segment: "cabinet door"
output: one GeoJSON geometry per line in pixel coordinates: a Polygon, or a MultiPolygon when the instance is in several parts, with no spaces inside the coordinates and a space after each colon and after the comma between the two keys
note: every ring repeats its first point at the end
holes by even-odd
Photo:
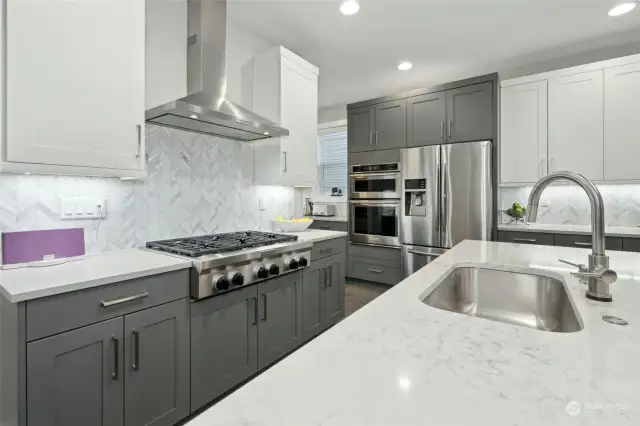
{"type": "Polygon", "coordinates": [[[501,93],[501,182],[534,182],[546,175],[547,163],[547,81],[542,81],[502,88],[501,93]]]}
{"type": "Polygon", "coordinates": [[[604,105],[604,180],[635,179],[640,179],[640,167],[638,167],[638,159],[640,155],[640,142],[637,137],[640,133],[640,122],[638,115],[640,108],[640,63],[604,69],[605,80],[604,105]]]}
{"type": "Polygon", "coordinates": [[[346,265],[346,256],[342,253],[326,258],[326,283],[325,296],[326,300],[325,315],[325,323],[327,327],[336,323],[344,317],[345,303],[345,287],[346,265]]]}
{"type": "Polygon", "coordinates": [[[303,271],[303,310],[303,339],[306,341],[320,333],[324,329],[325,296],[326,279],[325,260],[313,261],[310,266],[303,271]]]}
{"type": "Polygon", "coordinates": [[[252,286],[191,304],[191,408],[192,412],[198,409],[255,374],[257,370],[257,286],[252,286]]]}
{"type": "Polygon", "coordinates": [[[189,397],[189,303],[187,299],[177,301],[141,311],[125,316],[125,352],[124,356],[125,382],[125,426],[170,426],[189,415],[190,402],[189,397]]]}
{"type": "Polygon", "coordinates": [[[6,4],[7,84],[6,136],[8,161],[16,162],[126,169],[144,169],[145,45],[145,0],[106,0],[95,2],[56,0],[8,0],[6,4]]]}
{"type": "Polygon", "coordinates": [[[398,148],[404,148],[407,146],[406,135],[407,126],[406,109],[406,99],[401,100],[386,102],[376,105],[375,110],[375,134],[374,141],[376,150],[380,150],[398,148]]]}
{"type": "Polygon", "coordinates": [[[446,102],[446,92],[436,92],[407,99],[407,147],[413,147],[429,145],[437,145],[445,142],[446,102]]]}
{"type": "Polygon", "coordinates": [[[447,142],[461,142],[493,139],[493,126],[494,122],[493,101],[493,82],[487,82],[449,90],[447,92],[447,142]]]}
{"type": "Polygon", "coordinates": [[[258,369],[261,370],[284,356],[302,343],[302,271],[298,271],[258,284],[258,312],[259,316],[258,335],[258,369]]]}
{"type": "Polygon", "coordinates": [[[548,140],[549,172],[562,171],[569,171],[579,173],[592,180],[603,180],[603,72],[599,70],[565,77],[557,78],[548,80],[548,140]]]}
{"type": "Polygon", "coordinates": [[[375,110],[373,106],[368,106],[350,110],[348,112],[348,148],[349,152],[357,152],[370,151],[375,149],[373,144],[374,132],[374,128],[375,110]]]}
{"type": "Polygon", "coordinates": [[[27,344],[27,409],[29,426],[56,426],[79,425],[114,426],[123,424],[123,346],[123,320],[121,317],[39,340],[27,344]]]}
{"type": "Polygon", "coordinates": [[[282,160],[282,183],[293,185],[307,185],[312,186],[317,180],[317,143],[318,139],[317,126],[317,104],[318,88],[316,75],[290,60],[282,57],[281,70],[281,84],[282,96],[281,100],[282,116],[282,125],[290,131],[290,135],[281,138],[282,160]]]}

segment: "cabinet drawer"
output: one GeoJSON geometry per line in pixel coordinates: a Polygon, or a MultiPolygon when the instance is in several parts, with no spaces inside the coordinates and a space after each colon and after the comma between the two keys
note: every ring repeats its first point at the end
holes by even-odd
{"type": "Polygon", "coordinates": [[[399,283],[402,279],[402,275],[400,266],[388,266],[377,264],[373,258],[371,262],[365,262],[359,259],[355,260],[351,259],[349,262],[349,270],[348,277],[369,281],[393,285],[399,283]]]}
{"type": "Polygon", "coordinates": [[[353,256],[364,257],[372,259],[379,259],[400,265],[401,261],[401,250],[398,248],[394,248],[370,246],[354,244],[349,244],[349,256],[353,256]]]}
{"type": "Polygon", "coordinates": [[[189,296],[189,270],[180,270],[93,288],[28,301],[26,306],[27,342],[37,339],[119,316],[189,296]]]}
{"type": "MultiPolygon", "coordinates": [[[[634,238],[624,238],[623,241],[623,249],[624,251],[635,252],[640,252],[640,239],[634,238]]],[[[608,244],[607,247],[608,249],[608,244]]]]}
{"type": "Polygon", "coordinates": [[[554,245],[554,234],[540,233],[527,232],[511,231],[498,231],[498,241],[505,242],[527,244],[550,245],[554,245]]]}
{"type": "Polygon", "coordinates": [[[342,253],[346,252],[346,239],[347,238],[343,237],[317,242],[313,244],[311,255],[311,260],[313,261],[330,256],[335,254],[342,253]]]}
{"type": "MultiPolygon", "coordinates": [[[[583,248],[592,248],[592,239],[591,235],[584,235],[580,234],[576,235],[568,234],[555,234],[554,238],[556,246],[574,247],[583,248]]],[[[622,238],[618,237],[605,237],[605,248],[608,250],[617,250],[621,251],[623,246],[622,238]]]]}
{"type": "Polygon", "coordinates": [[[348,222],[338,222],[318,220],[314,219],[313,223],[310,225],[309,229],[326,230],[345,232],[348,232],[348,222]]]}

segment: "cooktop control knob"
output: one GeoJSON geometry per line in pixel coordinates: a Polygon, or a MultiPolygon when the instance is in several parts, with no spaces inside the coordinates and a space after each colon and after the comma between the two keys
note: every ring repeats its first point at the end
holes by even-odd
{"type": "Polygon", "coordinates": [[[264,279],[268,278],[269,274],[269,273],[266,267],[264,266],[259,266],[261,267],[257,267],[254,271],[255,276],[260,279],[264,279]]]}
{"type": "Polygon", "coordinates": [[[227,277],[225,276],[219,276],[218,278],[214,280],[214,284],[217,289],[221,291],[223,291],[229,289],[229,281],[227,277]]]}
{"type": "Polygon", "coordinates": [[[244,284],[244,276],[240,273],[239,272],[234,274],[231,280],[231,283],[235,286],[240,286],[244,284]]]}
{"type": "Polygon", "coordinates": [[[280,272],[280,267],[276,264],[271,264],[269,268],[269,274],[274,275],[278,275],[280,272]]]}
{"type": "Polygon", "coordinates": [[[294,259],[291,259],[288,264],[289,269],[292,270],[298,269],[299,265],[299,264],[298,260],[294,259]]]}
{"type": "Polygon", "coordinates": [[[304,267],[308,266],[308,259],[303,256],[301,256],[298,260],[299,267],[304,267]]]}

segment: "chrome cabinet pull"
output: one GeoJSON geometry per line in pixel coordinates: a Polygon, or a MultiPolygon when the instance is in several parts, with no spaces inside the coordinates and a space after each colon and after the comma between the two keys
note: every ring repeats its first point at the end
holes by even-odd
{"type": "Polygon", "coordinates": [[[536,243],[535,242],[538,240],[534,239],[517,238],[513,238],[512,241],[515,242],[536,243]]]}
{"type": "Polygon", "coordinates": [[[282,171],[285,172],[287,172],[287,152],[285,151],[283,151],[283,167],[282,171]]]}
{"type": "Polygon", "coordinates": [[[330,226],[328,226],[324,225],[326,226],[319,226],[320,229],[324,229],[329,230],[330,228],[330,226]]]}
{"type": "Polygon", "coordinates": [[[332,285],[332,266],[328,266],[327,269],[326,275],[328,275],[329,279],[328,286],[331,287],[332,285]]]}
{"type": "Polygon", "coordinates": [[[257,297],[254,297],[252,298],[254,306],[253,312],[254,314],[252,323],[253,325],[257,325],[258,313],[258,302],[257,297]]]}
{"type": "Polygon", "coordinates": [[[321,253],[328,252],[332,250],[332,248],[321,248],[323,249],[319,249],[319,250],[321,253]]]}
{"type": "Polygon", "coordinates": [[[451,132],[452,120],[448,120],[448,137],[451,138],[451,132]]]}
{"type": "Polygon", "coordinates": [[[592,245],[592,243],[588,242],[574,242],[574,245],[584,247],[591,247],[592,245]]]}
{"type": "Polygon", "coordinates": [[[376,130],[375,133],[375,144],[376,148],[378,146],[378,142],[379,136],[378,130],[376,130]]]}
{"type": "Polygon", "coordinates": [[[322,288],[326,288],[327,284],[326,281],[326,269],[321,269],[319,272],[322,274],[320,280],[320,287],[322,288]]]}
{"type": "Polygon", "coordinates": [[[113,366],[112,373],[111,375],[113,380],[118,380],[119,360],[118,362],[119,356],[119,341],[118,337],[112,336],[113,360],[113,366]]]}
{"type": "Polygon", "coordinates": [[[141,132],[141,128],[142,126],[138,124],[137,126],[136,124],[137,134],[137,152],[136,156],[138,159],[141,155],[141,139],[142,137],[141,132]]]}
{"type": "Polygon", "coordinates": [[[444,122],[441,121],[440,126],[440,138],[443,139],[445,138],[444,133],[444,122]]]}
{"type": "Polygon", "coordinates": [[[409,253],[422,256],[431,257],[438,257],[442,254],[435,254],[422,252],[409,249],[408,252],[409,253]]]}
{"type": "Polygon", "coordinates": [[[267,319],[267,295],[268,294],[264,293],[261,295],[263,299],[263,314],[262,321],[266,321],[267,319]]]}
{"type": "Polygon", "coordinates": [[[370,131],[369,138],[369,145],[372,146],[373,146],[373,133],[374,132],[370,131]]]}
{"type": "Polygon", "coordinates": [[[379,274],[383,272],[383,271],[375,269],[368,269],[369,272],[375,273],[379,274]]]}
{"type": "Polygon", "coordinates": [[[139,369],[139,342],[140,338],[139,336],[139,332],[135,330],[132,330],[133,350],[133,356],[132,367],[133,371],[138,371],[139,369]]]}
{"type": "Polygon", "coordinates": [[[110,301],[105,301],[101,300],[100,303],[102,307],[108,307],[128,302],[133,301],[140,299],[145,298],[149,296],[149,292],[146,292],[123,298],[110,301]]]}

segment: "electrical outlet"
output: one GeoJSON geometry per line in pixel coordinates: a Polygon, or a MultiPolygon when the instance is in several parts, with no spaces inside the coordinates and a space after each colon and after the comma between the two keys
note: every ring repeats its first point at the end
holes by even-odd
{"type": "Polygon", "coordinates": [[[62,202],[61,217],[62,220],[74,220],[93,219],[106,218],[107,214],[106,198],[80,198],[72,197],[70,198],[63,198],[62,202]]]}

